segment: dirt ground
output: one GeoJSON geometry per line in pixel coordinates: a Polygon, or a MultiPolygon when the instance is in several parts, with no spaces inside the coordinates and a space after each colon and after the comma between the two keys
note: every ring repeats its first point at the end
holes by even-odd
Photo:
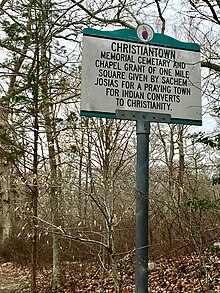
{"type": "Polygon", "coordinates": [[[8,262],[6,263],[1,264],[0,269],[0,293],[19,293],[28,292],[28,276],[25,271],[24,269],[22,272],[22,267],[19,271],[12,263],[8,262]]]}
{"type": "MultiPolygon", "coordinates": [[[[209,292],[216,293],[220,293],[220,253],[217,253],[207,250],[203,254],[205,267],[201,267],[200,257],[195,253],[188,255],[170,258],[161,258],[153,262],[153,267],[149,269],[149,292],[154,293],[176,293],[180,292],[187,293],[205,293],[209,292]]],[[[82,262],[67,262],[63,263],[64,279],[64,283],[62,287],[59,291],[63,293],[99,293],[103,290],[107,293],[115,293],[114,282],[107,271],[105,275],[100,274],[99,263],[93,262],[86,261],[82,262]],[[100,286],[100,279],[102,282],[102,286],[100,286]]],[[[20,264],[9,262],[0,262],[0,293],[30,293],[30,266],[25,266],[20,264]]],[[[134,262],[130,263],[126,261],[121,260],[119,264],[122,280],[122,293],[132,293],[135,291],[134,262]]],[[[50,293],[54,291],[51,288],[52,271],[51,266],[40,268],[37,273],[37,293],[50,293]]]]}
{"type": "Polygon", "coordinates": [[[22,288],[21,286],[20,279],[18,278],[11,277],[4,275],[0,275],[0,292],[6,292],[4,293],[14,292],[18,292],[23,289],[22,288]]]}

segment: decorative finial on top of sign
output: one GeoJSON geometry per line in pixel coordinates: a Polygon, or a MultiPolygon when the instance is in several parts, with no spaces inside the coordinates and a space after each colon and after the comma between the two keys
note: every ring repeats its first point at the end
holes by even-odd
{"type": "Polygon", "coordinates": [[[146,42],[148,42],[153,39],[154,33],[153,28],[147,24],[140,24],[137,28],[137,35],[140,40],[146,42]]]}

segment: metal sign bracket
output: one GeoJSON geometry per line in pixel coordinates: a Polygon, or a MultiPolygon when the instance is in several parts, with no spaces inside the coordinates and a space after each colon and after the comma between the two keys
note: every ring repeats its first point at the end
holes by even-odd
{"type": "Polygon", "coordinates": [[[169,114],[156,113],[146,112],[136,111],[122,110],[116,109],[116,119],[127,120],[139,121],[152,122],[167,123],[171,123],[171,115],[169,114]]]}

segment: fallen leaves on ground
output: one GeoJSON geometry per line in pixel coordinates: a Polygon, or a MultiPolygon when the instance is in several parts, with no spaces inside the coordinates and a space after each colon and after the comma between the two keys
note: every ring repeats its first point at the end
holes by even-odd
{"type": "MultiPolygon", "coordinates": [[[[204,258],[199,257],[196,253],[191,254],[187,256],[181,256],[177,258],[161,258],[153,262],[149,274],[149,293],[160,293],[164,292],[168,293],[187,292],[220,292],[220,257],[212,252],[207,250],[204,254],[204,258]]],[[[64,286],[58,291],[63,293],[84,292],[101,292],[101,285],[103,286],[104,292],[109,293],[115,292],[114,285],[110,275],[107,271],[103,273],[99,264],[94,262],[85,261],[83,262],[64,262],[63,267],[65,277],[64,286]]],[[[5,278],[9,283],[7,289],[10,285],[10,279],[12,282],[14,292],[30,292],[30,270],[26,267],[10,262],[5,263],[0,263],[0,277],[5,278]],[[17,282],[17,291],[15,291],[15,282],[17,282]]],[[[122,281],[122,292],[129,293],[135,291],[134,268],[134,264],[133,260],[124,260],[120,261],[119,265],[122,281]]],[[[50,285],[52,272],[50,268],[45,267],[38,271],[37,278],[37,292],[42,293],[49,293],[53,292],[50,285]]],[[[10,292],[4,290],[0,288],[0,292],[10,292]]]]}

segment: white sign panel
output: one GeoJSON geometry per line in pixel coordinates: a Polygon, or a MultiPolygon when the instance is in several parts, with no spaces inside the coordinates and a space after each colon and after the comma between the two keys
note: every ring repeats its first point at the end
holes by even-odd
{"type": "Polygon", "coordinates": [[[96,36],[84,35],[83,40],[83,51],[81,101],[81,110],[82,114],[91,113],[96,116],[101,113],[106,114],[114,114],[116,109],[123,110],[170,114],[173,123],[184,123],[183,120],[188,124],[201,124],[201,91],[200,78],[201,74],[200,63],[200,53],[196,51],[142,43],[97,37],[96,36]]]}

